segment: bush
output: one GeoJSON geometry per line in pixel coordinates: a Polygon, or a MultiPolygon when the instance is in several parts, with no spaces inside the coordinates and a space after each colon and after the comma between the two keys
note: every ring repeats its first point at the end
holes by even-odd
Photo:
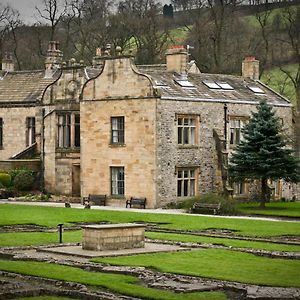
{"type": "Polygon", "coordinates": [[[172,208],[185,209],[189,212],[192,208],[194,203],[197,202],[216,204],[220,203],[220,213],[223,214],[230,214],[230,215],[234,214],[234,215],[238,213],[238,211],[236,207],[236,200],[235,200],[231,198],[227,198],[224,196],[214,193],[210,193],[208,194],[199,196],[192,197],[185,200],[172,205],[172,208]]]}
{"type": "Polygon", "coordinates": [[[9,187],[11,183],[11,176],[9,174],[5,173],[2,173],[1,171],[0,176],[0,180],[1,186],[5,187],[9,187]]]}
{"type": "Polygon", "coordinates": [[[34,172],[30,170],[26,169],[14,169],[16,170],[12,170],[13,176],[12,175],[13,180],[13,184],[16,189],[20,191],[25,191],[30,190],[33,188],[35,181],[35,179],[34,172]]]}

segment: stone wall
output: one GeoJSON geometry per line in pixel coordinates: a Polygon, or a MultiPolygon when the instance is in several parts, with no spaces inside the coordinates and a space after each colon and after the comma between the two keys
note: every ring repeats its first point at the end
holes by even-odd
{"type": "MultiPolygon", "coordinates": [[[[3,146],[0,150],[0,160],[4,160],[8,159],[12,156],[22,151],[26,148],[26,117],[36,117],[37,111],[38,111],[36,107],[0,107],[0,116],[3,120],[3,146]]],[[[36,123],[37,130],[41,125],[37,124],[36,123]]]]}
{"type": "Polygon", "coordinates": [[[125,206],[125,198],[136,197],[146,197],[147,201],[146,206],[152,209],[155,205],[156,191],[155,185],[156,177],[156,140],[155,138],[156,122],[155,118],[156,114],[156,99],[140,99],[138,100],[89,101],[83,101],[81,104],[81,166],[82,196],[87,196],[90,194],[102,194],[111,195],[111,188],[110,167],[124,167],[125,175],[125,197],[120,199],[109,200],[111,205],[125,206]],[[111,116],[124,116],[125,122],[125,143],[120,145],[111,144],[111,116]]]}
{"type": "MultiPolygon", "coordinates": [[[[224,133],[224,103],[194,102],[190,101],[158,100],[157,127],[158,128],[157,139],[158,150],[157,155],[158,176],[157,183],[157,206],[162,206],[170,202],[178,201],[177,196],[177,167],[195,167],[198,171],[198,177],[195,184],[198,183],[197,194],[203,194],[213,192],[222,191],[221,179],[221,175],[218,169],[216,148],[215,141],[213,137],[213,128],[219,132],[224,133]],[[179,115],[195,115],[199,116],[199,121],[198,142],[195,146],[185,147],[177,144],[177,123],[176,116],[179,115]]],[[[245,105],[227,103],[229,119],[232,116],[249,117],[251,112],[257,110],[255,105],[245,105]]],[[[285,133],[290,137],[292,134],[292,113],[291,108],[281,107],[276,107],[277,115],[284,120],[285,133]]],[[[292,196],[292,191],[284,185],[284,193],[292,196]]]]}

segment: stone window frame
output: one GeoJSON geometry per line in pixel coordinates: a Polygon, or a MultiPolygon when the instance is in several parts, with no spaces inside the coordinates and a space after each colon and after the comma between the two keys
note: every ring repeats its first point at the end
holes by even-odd
{"type": "Polygon", "coordinates": [[[111,119],[111,135],[110,144],[113,145],[124,145],[125,143],[125,117],[123,116],[112,116],[111,119]],[[114,119],[116,122],[116,124],[114,124],[114,119]],[[116,128],[113,127],[116,125],[116,128]]]}
{"type": "Polygon", "coordinates": [[[198,187],[199,167],[197,166],[186,166],[184,167],[176,167],[176,191],[177,198],[182,198],[193,197],[197,195],[198,193],[198,187]],[[187,172],[187,176],[185,176],[185,172],[187,172]],[[186,189],[187,193],[184,193],[186,189]]]}
{"type": "MultiPolygon", "coordinates": [[[[191,147],[198,147],[199,143],[199,134],[200,128],[199,130],[200,124],[200,115],[198,114],[194,114],[189,113],[185,114],[176,114],[175,118],[176,126],[176,142],[178,146],[178,147],[182,148],[191,147]],[[193,131],[194,133],[194,140],[191,144],[190,140],[186,143],[184,141],[184,129],[187,128],[189,133],[188,134],[189,136],[193,131]],[[192,119],[194,120],[194,124],[184,124],[183,120],[183,124],[179,124],[179,119],[184,119],[182,120],[188,119],[192,119]],[[182,128],[182,133],[180,135],[179,133],[179,128],[182,128]],[[179,135],[183,136],[182,137],[180,143],[179,139],[179,135]],[[194,131],[190,130],[194,128],[194,131]]],[[[191,137],[191,136],[188,138],[190,139],[191,137]]]]}
{"type": "Polygon", "coordinates": [[[242,132],[241,132],[245,125],[249,120],[249,116],[233,115],[229,115],[228,120],[228,142],[229,148],[235,148],[240,142],[243,138],[242,132]],[[232,121],[237,122],[237,121],[240,123],[238,127],[232,126],[232,121]]]}
{"type": "Polygon", "coordinates": [[[110,166],[110,177],[111,191],[111,195],[112,197],[123,198],[125,197],[125,167],[123,166],[110,166]]]}
{"type": "Polygon", "coordinates": [[[57,148],[60,149],[79,149],[80,147],[80,115],[79,111],[61,111],[57,112],[57,148]]]}
{"type": "Polygon", "coordinates": [[[241,181],[232,183],[233,193],[233,195],[238,197],[241,196],[245,196],[249,194],[249,182],[245,180],[241,181]]]}
{"type": "Polygon", "coordinates": [[[36,142],[36,118],[34,117],[26,117],[26,147],[30,146],[36,142]]]}

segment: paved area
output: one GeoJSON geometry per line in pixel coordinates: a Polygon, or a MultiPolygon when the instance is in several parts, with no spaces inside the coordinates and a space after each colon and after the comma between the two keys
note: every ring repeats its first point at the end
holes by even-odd
{"type": "MultiPolygon", "coordinates": [[[[289,220],[280,218],[270,217],[243,216],[221,216],[217,215],[197,214],[191,214],[187,213],[183,210],[177,209],[160,209],[162,208],[154,209],[140,209],[120,207],[104,206],[93,206],[90,208],[94,210],[115,211],[119,211],[136,212],[143,213],[166,214],[174,214],[178,215],[179,214],[189,216],[202,216],[214,218],[237,219],[257,220],[270,221],[279,222],[277,221],[294,222],[300,222],[300,220],[293,220],[295,219],[289,220]]],[[[4,204],[4,203],[24,205],[44,206],[61,207],[65,207],[64,202],[31,202],[7,200],[0,199],[0,204],[4,204]]],[[[71,208],[84,209],[83,205],[79,203],[71,203],[71,208]]]]}
{"type": "Polygon", "coordinates": [[[186,251],[190,250],[190,248],[184,248],[179,246],[154,243],[145,243],[145,248],[135,248],[131,249],[96,251],[86,250],[82,249],[82,246],[64,246],[48,248],[38,248],[37,251],[42,252],[60,254],[68,256],[70,255],[88,258],[99,257],[105,257],[122,256],[139,254],[152,253],[163,252],[186,251]]]}

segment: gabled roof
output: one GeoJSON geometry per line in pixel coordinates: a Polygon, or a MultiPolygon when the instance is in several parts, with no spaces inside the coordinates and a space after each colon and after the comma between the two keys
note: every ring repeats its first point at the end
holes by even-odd
{"type": "Polygon", "coordinates": [[[148,74],[152,78],[154,87],[160,90],[161,99],[190,101],[209,102],[225,102],[247,104],[255,104],[264,99],[269,103],[275,106],[291,106],[289,101],[260,82],[238,76],[219,74],[209,74],[205,73],[195,74],[189,74],[185,76],[175,73],[168,72],[161,67],[159,68],[151,68],[143,66],[137,66],[141,72],[148,74]],[[255,87],[256,92],[253,91],[253,87],[255,87]]]}
{"type": "Polygon", "coordinates": [[[54,81],[55,81],[57,77],[59,72],[57,71],[52,78],[44,78],[45,73],[44,69],[39,71],[18,71],[8,72],[0,71],[0,104],[4,104],[14,102],[26,102],[31,103],[40,100],[46,87],[54,81]]]}

